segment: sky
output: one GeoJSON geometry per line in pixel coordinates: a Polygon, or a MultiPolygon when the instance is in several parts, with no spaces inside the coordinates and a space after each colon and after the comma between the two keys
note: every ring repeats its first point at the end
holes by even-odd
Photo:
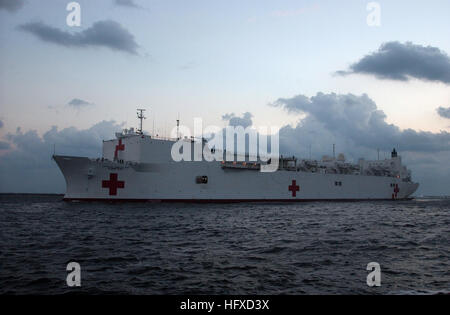
{"type": "Polygon", "coordinates": [[[329,153],[333,143],[352,160],[362,157],[375,158],[379,147],[384,158],[395,145],[413,173],[413,178],[421,184],[418,194],[450,195],[450,58],[450,18],[450,4],[447,0],[415,1],[312,0],[282,1],[247,0],[243,1],[170,1],[115,0],[77,1],[80,8],[80,26],[67,24],[69,0],[0,0],[0,192],[64,192],[64,179],[50,158],[54,145],[58,153],[94,156],[100,155],[101,139],[114,138],[114,131],[137,126],[135,108],[147,108],[144,130],[167,136],[179,116],[183,125],[193,127],[194,117],[201,117],[206,125],[224,126],[239,118],[255,126],[280,126],[281,147],[285,152],[305,156],[311,144],[314,158],[329,153]],[[46,175],[45,184],[39,180],[46,175]]]}

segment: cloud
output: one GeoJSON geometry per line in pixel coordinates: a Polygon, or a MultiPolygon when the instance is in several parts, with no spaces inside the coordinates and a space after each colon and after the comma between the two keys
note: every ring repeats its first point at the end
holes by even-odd
{"type": "Polygon", "coordinates": [[[443,131],[439,133],[426,132],[409,129],[403,130],[392,124],[387,124],[385,113],[377,108],[377,104],[365,94],[358,96],[351,94],[342,95],[318,93],[311,98],[301,95],[290,98],[281,98],[271,105],[280,107],[291,113],[303,113],[307,115],[295,129],[286,126],[283,131],[296,143],[295,137],[309,137],[309,141],[320,141],[329,144],[330,140],[337,141],[344,139],[347,144],[366,149],[376,149],[389,150],[395,147],[400,147],[403,151],[424,152],[438,152],[450,150],[450,133],[443,131]]]}
{"type": "Polygon", "coordinates": [[[75,98],[68,103],[68,105],[73,107],[76,108],[80,108],[92,105],[94,105],[95,104],[81,99],[75,98]]]}
{"type": "Polygon", "coordinates": [[[56,154],[96,157],[101,157],[102,148],[102,140],[109,139],[114,137],[114,133],[122,129],[122,124],[118,124],[113,121],[102,121],[87,129],[81,130],[71,127],[59,130],[54,126],[40,137],[35,130],[31,130],[24,132],[18,127],[15,133],[9,134],[5,138],[13,149],[0,156],[0,192],[25,192],[42,193],[46,192],[51,193],[57,192],[62,193],[65,189],[64,179],[56,164],[50,159],[55,145],[56,154]],[[47,179],[42,182],[42,178],[47,179]]]}
{"type": "Polygon", "coordinates": [[[41,22],[33,22],[21,25],[17,28],[21,30],[32,34],[41,40],[47,42],[67,47],[105,47],[117,51],[126,52],[132,54],[137,54],[138,45],[135,41],[134,35],[118,23],[111,20],[97,21],[90,27],[78,33],[70,33],[51,26],[49,26],[41,22]]]}
{"type": "Polygon", "coordinates": [[[437,113],[440,114],[438,115],[444,118],[450,119],[450,106],[449,108],[440,107],[437,109],[437,113]]]}
{"type": "Polygon", "coordinates": [[[142,7],[138,5],[133,1],[135,0],[114,0],[114,3],[119,6],[122,6],[132,8],[140,8],[142,7]]]}
{"type": "Polygon", "coordinates": [[[22,8],[25,2],[23,1],[25,0],[0,0],[0,10],[6,10],[10,12],[15,12],[22,8]]]}
{"type": "Polygon", "coordinates": [[[237,117],[234,113],[228,114],[226,114],[222,116],[222,120],[227,121],[230,126],[235,126],[233,127],[239,126],[243,126],[241,127],[246,128],[252,125],[252,119],[253,115],[249,112],[245,112],[242,117],[237,117]]]}
{"type": "Polygon", "coordinates": [[[285,155],[294,155],[308,159],[311,151],[312,158],[320,159],[324,155],[332,155],[332,145],[336,144],[337,153],[343,152],[350,161],[357,162],[360,157],[368,159],[377,159],[377,149],[381,149],[380,158],[389,157],[391,149],[395,147],[400,153],[405,164],[413,173],[413,179],[421,184],[418,194],[437,195],[450,195],[450,163],[450,134],[444,131],[439,133],[423,132],[410,129],[402,130],[396,126],[386,122],[386,116],[383,111],[378,109],[376,103],[364,94],[360,96],[349,94],[342,95],[317,93],[316,97],[308,97],[301,95],[290,98],[281,98],[271,105],[282,108],[291,114],[299,114],[299,120],[296,126],[286,125],[279,130],[280,144],[280,152],[285,155]]]}
{"type": "Polygon", "coordinates": [[[383,44],[377,51],[369,55],[367,55],[357,62],[351,65],[349,71],[338,71],[337,74],[342,75],[346,75],[356,73],[372,75],[380,79],[387,79],[403,81],[407,81],[411,78],[415,78],[423,80],[441,82],[446,84],[450,84],[450,58],[445,52],[436,47],[416,45],[410,42],[404,44],[396,41],[383,44]]]}

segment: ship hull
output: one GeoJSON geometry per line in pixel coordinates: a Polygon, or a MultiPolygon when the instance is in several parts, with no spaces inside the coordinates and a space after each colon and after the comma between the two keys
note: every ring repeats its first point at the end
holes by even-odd
{"type": "Polygon", "coordinates": [[[81,157],[54,155],[54,159],[64,175],[67,186],[64,200],[115,201],[186,202],[283,202],[328,201],[387,200],[408,200],[418,187],[417,183],[403,181],[394,177],[338,174],[328,174],[282,170],[270,174],[250,169],[224,169],[219,162],[177,162],[171,161],[164,163],[139,163],[131,164],[81,157]],[[207,178],[207,183],[199,183],[198,178],[207,178]]]}

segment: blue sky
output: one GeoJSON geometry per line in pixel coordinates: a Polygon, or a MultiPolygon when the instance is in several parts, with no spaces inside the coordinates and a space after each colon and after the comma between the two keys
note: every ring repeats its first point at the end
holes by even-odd
{"type": "MultiPolygon", "coordinates": [[[[136,126],[135,108],[142,107],[148,109],[147,130],[152,131],[153,119],[158,133],[170,130],[179,114],[184,125],[193,126],[193,117],[202,117],[206,124],[225,125],[222,115],[229,113],[241,114],[251,112],[253,125],[297,126],[305,114],[294,115],[270,104],[281,98],[291,98],[297,95],[314,96],[317,92],[361,95],[366,93],[386,115],[386,122],[404,130],[426,131],[435,134],[449,131],[450,120],[437,114],[437,108],[450,108],[450,85],[444,81],[432,81],[413,76],[409,81],[387,80],[369,74],[336,75],[336,71],[344,70],[389,42],[412,43],[418,46],[438,48],[444,55],[450,52],[450,20],[448,16],[450,5],[449,1],[377,1],[381,8],[381,27],[367,26],[367,0],[330,1],[134,1],[138,8],[116,5],[114,0],[78,1],[81,6],[81,27],[69,27],[66,23],[66,6],[70,1],[54,0],[26,1],[15,11],[0,9],[0,140],[10,142],[18,126],[24,132],[34,129],[40,138],[55,125],[60,130],[70,127],[86,130],[103,120],[113,120],[126,126],[136,126]],[[28,23],[36,23],[74,34],[89,30],[98,21],[115,21],[131,35],[138,46],[135,54],[98,45],[66,46],[44,41],[33,33],[19,28],[28,23]],[[75,98],[90,104],[76,107],[68,105],[75,98]]],[[[11,142],[11,149],[0,151],[1,157],[18,147],[11,142]]]]}

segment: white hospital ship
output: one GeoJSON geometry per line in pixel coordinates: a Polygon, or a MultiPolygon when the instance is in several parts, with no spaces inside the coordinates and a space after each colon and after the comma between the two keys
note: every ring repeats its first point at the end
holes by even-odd
{"type": "MultiPolygon", "coordinates": [[[[270,162],[206,161],[173,161],[171,154],[172,146],[180,139],[165,139],[147,135],[142,132],[142,121],[143,115],[140,111],[141,128],[136,131],[130,129],[116,134],[116,139],[104,141],[102,158],[52,155],[63,174],[67,185],[64,200],[147,201],[212,202],[246,202],[261,201],[292,202],[322,200],[396,200],[409,199],[420,184],[412,182],[410,170],[403,166],[401,158],[394,148],[390,159],[370,161],[362,159],[356,164],[348,163],[341,153],[337,158],[325,156],[320,160],[289,158],[280,156],[278,169],[274,172],[261,172],[261,167],[270,162]]],[[[188,138],[180,140],[190,142],[193,147],[196,140],[188,138]]],[[[202,139],[202,146],[208,146],[207,142],[202,139]]]]}

